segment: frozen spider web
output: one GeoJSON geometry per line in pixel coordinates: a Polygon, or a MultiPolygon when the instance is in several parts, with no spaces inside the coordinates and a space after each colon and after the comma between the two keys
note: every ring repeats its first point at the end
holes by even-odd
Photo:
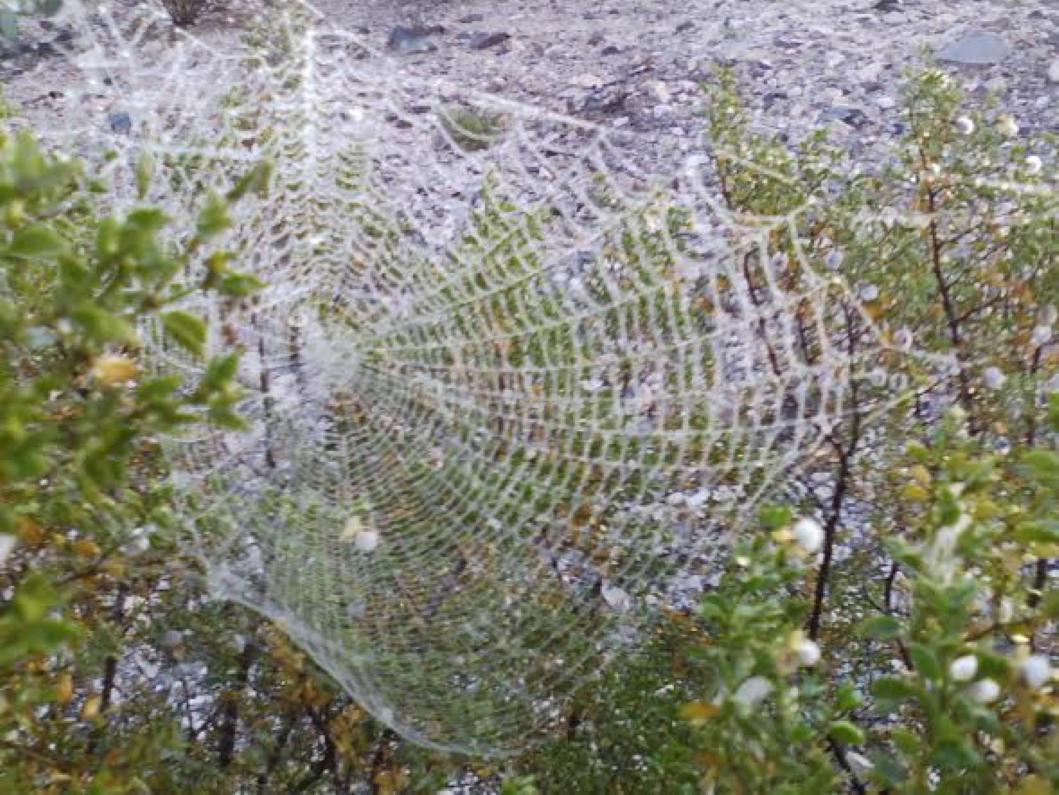
{"type": "MultiPolygon", "coordinates": [[[[563,720],[566,699],[623,651],[636,646],[655,609],[686,604],[719,567],[727,541],[814,451],[847,409],[850,386],[885,345],[849,350],[838,342],[859,302],[839,279],[799,255],[795,214],[773,218],[735,218],[720,200],[705,145],[640,147],[635,135],[497,96],[406,75],[394,60],[297,4],[277,11],[245,41],[175,32],[161,10],[147,4],[103,8],[67,2],[57,23],[70,31],[60,66],[82,91],[79,116],[38,120],[50,139],[88,158],[116,188],[116,210],[136,205],[137,166],[149,161],[154,176],[146,199],[164,207],[179,228],[190,229],[208,188],[222,191],[255,164],[267,159],[275,169],[268,196],[239,201],[225,243],[238,266],[268,285],[248,300],[188,297],[185,308],[209,319],[212,353],[239,347],[247,432],[210,430],[171,441],[171,455],[193,524],[195,549],[216,592],[274,619],[378,719],[423,745],[488,754],[510,751],[563,720]]],[[[150,346],[156,364],[196,376],[203,366],[159,339],[150,346]]]]}

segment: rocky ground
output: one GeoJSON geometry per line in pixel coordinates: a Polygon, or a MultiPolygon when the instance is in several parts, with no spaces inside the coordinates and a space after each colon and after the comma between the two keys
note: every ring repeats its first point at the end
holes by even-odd
{"type": "MultiPolygon", "coordinates": [[[[760,124],[793,136],[822,123],[869,158],[874,145],[899,131],[898,92],[904,70],[932,55],[961,76],[973,95],[998,90],[1008,111],[1018,119],[1024,136],[1059,130],[1059,4],[1048,0],[597,0],[494,0],[475,2],[396,2],[392,0],[318,0],[315,7],[332,23],[357,34],[395,72],[417,81],[436,81],[470,91],[488,92],[610,127],[637,131],[644,148],[663,138],[693,138],[701,123],[694,114],[703,101],[698,84],[718,61],[739,66],[760,124]]],[[[23,39],[0,47],[0,72],[14,100],[48,105],[48,112],[73,112],[63,103],[62,26],[28,27],[23,39]]],[[[213,10],[192,32],[218,46],[241,29],[245,12],[230,25],[230,7],[213,10]]]]}
{"type": "Polygon", "coordinates": [[[702,104],[698,84],[718,61],[740,66],[761,125],[795,135],[814,125],[829,125],[837,137],[866,148],[900,130],[898,91],[904,71],[930,55],[963,77],[972,95],[997,90],[1027,136],[1059,128],[1059,3],[1037,0],[682,0],[562,2],[555,0],[497,0],[457,3],[320,0],[317,7],[337,24],[361,32],[369,43],[393,55],[399,68],[421,77],[434,77],[534,103],[608,125],[679,137],[693,135],[699,124],[693,112],[702,104]]]}

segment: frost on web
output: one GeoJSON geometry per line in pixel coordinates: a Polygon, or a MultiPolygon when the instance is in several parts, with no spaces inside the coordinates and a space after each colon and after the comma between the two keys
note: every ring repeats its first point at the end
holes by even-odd
{"type": "MultiPolygon", "coordinates": [[[[171,441],[172,459],[194,529],[194,547],[218,593],[276,620],[368,710],[403,734],[425,745],[482,753],[503,753],[562,719],[564,699],[625,648],[634,647],[654,607],[687,604],[698,585],[717,571],[727,538],[809,458],[847,406],[849,386],[880,350],[837,345],[856,299],[830,272],[768,253],[789,236],[794,218],[734,218],[719,203],[704,145],[637,147],[635,136],[443,82],[414,80],[357,36],[329,27],[309,10],[291,6],[241,44],[177,33],[153,6],[99,8],[67,3],[62,21],[76,31],[61,66],[85,92],[87,115],[42,124],[51,139],[85,155],[119,186],[118,209],[135,203],[136,165],[148,160],[154,173],[148,199],[165,207],[179,227],[189,228],[208,187],[222,190],[258,160],[271,160],[276,174],[268,196],[238,203],[225,245],[268,286],[249,301],[188,299],[187,307],[210,320],[212,351],[240,346],[248,433],[209,431],[171,441]]],[[[201,365],[156,341],[150,351],[159,366],[195,373],[201,365]]]]}

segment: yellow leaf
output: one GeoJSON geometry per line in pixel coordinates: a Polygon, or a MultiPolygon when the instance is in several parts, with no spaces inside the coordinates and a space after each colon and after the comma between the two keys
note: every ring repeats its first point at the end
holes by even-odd
{"type": "Polygon", "coordinates": [[[87,698],[82,708],[80,716],[82,720],[90,720],[99,715],[102,704],[102,698],[98,695],[94,695],[87,698]]]}
{"type": "Polygon", "coordinates": [[[116,558],[110,558],[103,562],[100,567],[102,571],[115,577],[120,577],[124,575],[125,571],[125,563],[123,559],[115,557],[116,558]]]}
{"type": "Polygon", "coordinates": [[[70,702],[72,698],[74,685],[72,675],[68,672],[64,672],[60,676],[56,685],[56,699],[59,703],[64,705],[70,702]]]}
{"type": "Polygon", "coordinates": [[[720,710],[719,706],[715,704],[707,702],[696,701],[684,705],[680,711],[680,717],[692,723],[702,723],[716,716],[720,710]]]}
{"type": "Polygon", "coordinates": [[[99,546],[94,542],[88,539],[82,539],[74,542],[73,549],[76,554],[83,557],[94,557],[99,555],[101,551],[99,546]]]}
{"type": "Polygon", "coordinates": [[[113,355],[97,357],[93,365],[92,376],[105,386],[111,386],[132,380],[139,374],[140,368],[136,363],[126,357],[113,355]]]}
{"type": "Polygon", "coordinates": [[[916,483],[908,483],[902,490],[902,495],[905,499],[920,502],[927,500],[929,495],[923,487],[916,483]]]}
{"type": "Polygon", "coordinates": [[[352,515],[347,521],[343,530],[340,536],[340,540],[344,542],[350,542],[362,531],[362,522],[358,515],[352,515]]]}
{"type": "Polygon", "coordinates": [[[932,482],[932,477],[928,469],[923,464],[917,464],[910,468],[910,473],[914,481],[923,487],[926,488],[930,486],[932,482]]]}
{"type": "Polygon", "coordinates": [[[1037,775],[1032,774],[1023,778],[1018,788],[1017,792],[1021,795],[1049,795],[1052,791],[1051,787],[1048,781],[1037,775]]]}
{"type": "Polygon", "coordinates": [[[44,541],[45,537],[44,531],[38,523],[33,519],[29,517],[20,517],[17,523],[17,533],[22,541],[29,544],[38,544],[44,541]]]}

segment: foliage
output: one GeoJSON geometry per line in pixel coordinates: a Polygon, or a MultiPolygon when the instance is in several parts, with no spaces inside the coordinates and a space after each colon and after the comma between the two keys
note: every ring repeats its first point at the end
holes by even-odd
{"type": "MultiPolygon", "coordinates": [[[[905,100],[908,128],[891,164],[871,174],[851,168],[846,154],[818,132],[794,148],[753,130],[730,71],[718,73],[707,114],[718,186],[730,210],[744,219],[789,216],[795,231],[770,236],[768,256],[790,264],[777,280],[799,295],[804,263],[816,273],[835,272],[854,294],[837,293],[834,332],[823,338],[801,329],[803,361],[810,366],[827,344],[845,344],[852,353],[873,334],[882,334],[890,351],[845,375],[848,409],[826,435],[827,446],[809,468],[796,510],[815,518],[796,521],[786,508],[765,511],[758,534],[734,549],[729,569],[688,620],[700,635],[676,653],[687,661],[679,672],[657,665],[647,679],[623,679],[606,696],[608,704],[647,704],[658,688],[698,689],[680,711],[694,734],[675,756],[669,720],[644,712],[635,756],[647,770],[674,758],[699,765],[699,786],[710,792],[816,792],[834,790],[909,792],[1047,792],[1059,782],[1055,655],[1057,594],[1048,572],[1056,551],[1059,391],[1059,350],[1053,329],[1059,297],[1057,192],[1041,180],[1043,157],[1054,156],[1055,140],[1044,135],[1035,147],[1016,139],[1017,124],[991,107],[965,111],[959,89],[940,71],[929,69],[909,80],[905,100]]],[[[543,783],[570,776],[569,756],[587,769],[606,736],[622,736],[625,730],[603,721],[580,729],[557,753],[527,757],[525,770],[543,783]]],[[[660,779],[624,775],[614,790],[652,792],[660,779]]],[[[748,255],[748,287],[761,278],[748,255]]]]}
{"type": "MultiPolygon", "coordinates": [[[[908,82],[907,130],[889,165],[870,173],[849,168],[849,157],[820,132],[794,147],[754,131],[729,72],[713,81],[705,123],[715,146],[713,173],[729,211],[742,218],[791,216],[790,229],[769,234],[766,254],[789,263],[781,281],[792,295],[805,295],[807,279],[834,272],[822,334],[804,306],[800,356],[811,367],[832,344],[858,351],[875,335],[885,341],[883,358],[841,373],[844,407],[787,506],[770,508],[736,545],[722,575],[692,610],[665,610],[638,651],[610,665],[578,696],[554,739],[509,762],[458,759],[416,749],[373,722],[277,630],[232,607],[210,602],[184,555],[158,438],[204,422],[237,428],[237,353],[214,358],[200,383],[149,370],[140,357],[142,335],[158,335],[178,357],[201,357],[208,329],[180,306],[187,291],[212,290],[246,302],[256,285],[208,245],[227,225],[227,203],[269,181],[255,170],[227,196],[207,198],[191,238],[173,241],[158,210],[140,207],[119,218],[96,217],[96,185],[72,161],[43,153],[28,135],[0,135],[0,552],[0,759],[0,788],[12,791],[436,791],[444,787],[510,792],[1004,792],[1045,792],[1059,784],[1055,656],[1059,605],[1051,560],[1059,556],[1059,355],[1053,328],[1059,299],[1057,196],[1042,177],[1055,140],[1023,141],[995,108],[965,109],[959,91],[942,72],[929,70],[908,82]]],[[[469,149],[498,131],[459,118],[450,136],[470,128],[469,149]]],[[[766,288],[752,252],[745,272],[751,296],[766,288]]]]}

